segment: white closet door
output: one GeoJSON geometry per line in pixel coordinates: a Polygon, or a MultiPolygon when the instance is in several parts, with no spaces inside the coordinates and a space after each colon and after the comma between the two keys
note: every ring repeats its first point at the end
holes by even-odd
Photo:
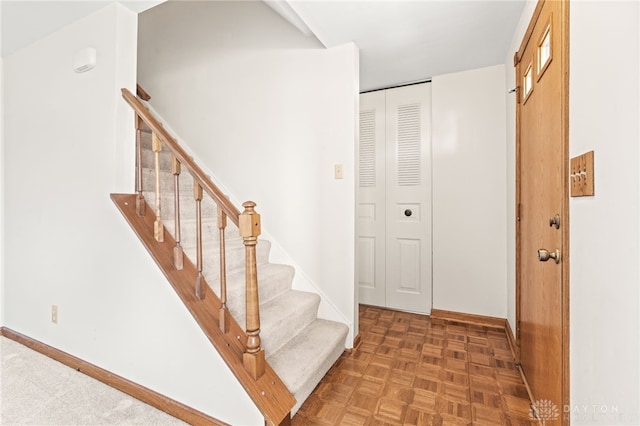
{"type": "Polygon", "coordinates": [[[381,306],[385,306],[385,91],[379,91],[360,95],[360,118],[358,158],[359,163],[358,180],[357,231],[356,264],[360,303],[381,306]]]}
{"type": "Polygon", "coordinates": [[[432,304],[431,285],[431,167],[430,144],[431,128],[431,84],[422,84],[386,90],[386,294],[386,306],[390,308],[430,314],[432,304]]]}

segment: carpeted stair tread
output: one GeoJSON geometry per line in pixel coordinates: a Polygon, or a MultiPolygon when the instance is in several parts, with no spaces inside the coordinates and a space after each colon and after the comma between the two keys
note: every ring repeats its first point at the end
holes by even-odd
{"type": "MultiPolygon", "coordinates": [[[[173,194],[175,186],[174,181],[174,176],[170,170],[160,169],[160,192],[165,192],[173,194]]],[[[180,193],[188,194],[193,197],[194,186],[193,179],[188,173],[180,174],[179,177],[179,189],[180,193]]],[[[152,168],[143,167],[142,171],[143,183],[143,188],[146,188],[155,190],[155,170],[152,168]]]]}
{"type": "MultiPolygon", "coordinates": [[[[195,221],[195,202],[192,190],[185,192],[181,192],[179,197],[180,207],[181,222],[186,221],[195,221]]],[[[161,219],[166,222],[172,222],[174,219],[174,197],[173,190],[170,192],[161,192],[161,219]]],[[[217,207],[215,203],[209,196],[205,194],[201,203],[201,213],[204,221],[208,218],[217,221],[217,207]]],[[[155,207],[156,197],[155,193],[151,191],[146,190],[151,188],[145,188],[143,195],[146,201],[155,213],[155,207]]],[[[228,220],[228,227],[234,227],[230,220],[228,220]]]]}
{"type": "MultiPolygon", "coordinates": [[[[207,244],[203,246],[203,273],[208,282],[212,283],[218,281],[220,274],[220,253],[218,244],[207,244]]],[[[225,257],[226,269],[227,275],[245,271],[245,250],[244,245],[231,245],[227,244],[225,257]]],[[[256,259],[258,265],[267,264],[269,260],[270,242],[266,240],[260,240],[256,247],[256,259]]],[[[183,251],[189,259],[196,259],[196,246],[183,247],[183,251]]]]}
{"type": "MultiPolygon", "coordinates": [[[[142,156],[142,161],[143,167],[153,169],[155,164],[155,153],[149,148],[144,148],[141,150],[142,156]]],[[[171,164],[172,155],[171,151],[167,150],[162,150],[159,154],[160,169],[170,171],[172,162],[171,164]]],[[[180,173],[181,179],[183,175],[188,175],[188,172],[183,168],[181,175],[180,173]]]]}
{"type": "MultiPolygon", "coordinates": [[[[290,290],[295,272],[294,268],[289,265],[267,263],[257,265],[258,284],[259,300],[261,304],[265,303],[290,290]]],[[[229,309],[236,318],[245,318],[245,306],[246,276],[244,271],[241,271],[227,275],[227,297],[229,309]]],[[[214,284],[209,283],[214,287],[213,289],[217,294],[218,290],[214,284]]]]}
{"type": "MultiPolygon", "coordinates": [[[[201,226],[201,235],[203,244],[210,244],[215,245],[219,244],[220,238],[220,234],[217,225],[217,219],[209,218],[203,218],[201,226]]],[[[197,229],[195,220],[186,220],[182,219],[180,228],[181,240],[181,244],[185,247],[195,247],[197,240],[197,229]]],[[[243,245],[243,241],[239,234],[239,232],[235,225],[228,223],[225,233],[225,244],[230,247],[236,245],[243,245]]],[[[163,220],[166,229],[171,235],[175,237],[175,231],[174,233],[175,224],[173,219],[163,220]]],[[[262,241],[259,238],[258,245],[262,241]]]]}
{"type": "MultiPolygon", "coordinates": [[[[294,336],[316,319],[316,315],[320,300],[319,294],[294,290],[290,290],[265,303],[261,303],[260,307],[261,329],[261,337],[264,349],[266,354],[271,354],[276,352],[294,336]]],[[[245,316],[237,318],[240,324],[244,324],[245,316]]]]}
{"type": "Polygon", "coordinates": [[[316,319],[274,354],[267,354],[267,360],[296,398],[297,403],[292,410],[293,415],[344,351],[348,327],[341,323],[320,319],[316,319]]]}

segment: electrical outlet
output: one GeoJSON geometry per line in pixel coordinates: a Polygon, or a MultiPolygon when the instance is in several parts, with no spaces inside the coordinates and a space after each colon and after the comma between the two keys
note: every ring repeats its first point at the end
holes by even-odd
{"type": "Polygon", "coordinates": [[[57,324],[58,320],[58,309],[57,305],[52,305],[51,308],[51,321],[52,323],[57,324]]]}
{"type": "Polygon", "coordinates": [[[341,164],[335,164],[334,169],[334,170],[335,179],[342,179],[344,178],[343,169],[343,165],[341,164]]]}

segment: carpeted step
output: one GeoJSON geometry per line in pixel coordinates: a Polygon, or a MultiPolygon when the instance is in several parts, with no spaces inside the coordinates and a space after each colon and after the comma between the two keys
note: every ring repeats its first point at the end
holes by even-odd
{"type": "MultiPolygon", "coordinates": [[[[155,168],[155,153],[149,148],[142,148],[142,166],[151,169],[155,168]]],[[[164,150],[159,153],[159,161],[161,170],[171,171],[171,161],[172,155],[169,150],[164,150]]],[[[183,168],[182,173],[189,174],[183,168]]]]}
{"type": "MultiPolygon", "coordinates": [[[[209,283],[219,282],[220,270],[219,244],[208,244],[203,246],[203,274],[209,283]]],[[[241,243],[226,244],[225,257],[227,276],[245,271],[246,259],[245,246],[241,243]]],[[[258,265],[266,264],[269,260],[270,242],[266,240],[260,240],[256,247],[256,258],[258,265]]],[[[187,257],[195,262],[196,256],[196,249],[194,245],[193,247],[183,247],[184,252],[187,257]]]]}
{"type": "MultiPolygon", "coordinates": [[[[320,298],[318,294],[293,290],[289,290],[277,297],[265,303],[260,303],[261,334],[262,345],[266,354],[272,354],[276,352],[290,340],[292,336],[296,335],[309,324],[316,319],[320,298]]],[[[239,324],[245,325],[245,316],[236,317],[239,324]]]]}
{"type": "MultiPolygon", "coordinates": [[[[269,302],[287,291],[291,289],[295,271],[293,267],[286,265],[268,263],[266,264],[261,264],[257,266],[259,301],[262,304],[269,302]]],[[[235,318],[245,318],[245,312],[246,276],[244,271],[227,275],[227,297],[228,301],[227,306],[235,318]]],[[[219,295],[218,282],[210,284],[215,293],[219,295]]]]}
{"type": "Polygon", "coordinates": [[[272,367],[294,395],[297,401],[291,412],[293,416],[320,381],[345,350],[345,339],[348,332],[348,327],[341,323],[320,319],[316,319],[293,338],[279,350],[271,355],[267,352],[267,360],[272,367]]]}
{"type": "MultiPolygon", "coordinates": [[[[174,181],[174,176],[169,169],[167,170],[161,168],[160,173],[160,192],[164,192],[173,194],[175,186],[174,181]]],[[[181,194],[189,195],[193,198],[194,188],[194,181],[190,174],[186,173],[182,173],[179,177],[179,190],[181,194]]],[[[142,171],[143,183],[143,189],[147,189],[153,192],[155,191],[155,169],[143,167],[142,171]]]]}
{"type": "MultiPolygon", "coordinates": [[[[180,203],[180,209],[181,221],[186,220],[191,220],[195,221],[195,201],[193,197],[193,191],[181,192],[179,199],[180,203]]],[[[161,198],[161,219],[167,224],[174,221],[174,199],[173,190],[169,193],[165,192],[160,194],[161,198]]],[[[215,203],[209,196],[205,194],[201,203],[201,212],[203,218],[217,218],[217,207],[215,203]]],[[[146,188],[142,195],[155,213],[155,207],[156,197],[155,193],[151,191],[146,190],[151,188],[146,188]]],[[[236,226],[228,219],[228,228],[236,226]]]]}
{"type": "MultiPolygon", "coordinates": [[[[203,217],[201,226],[202,240],[203,244],[210,244],[208,245],[218,244],[220,235],[217,225],[217,218],[213,217],[203,217]]],[[[181,235],[181,242],[184,247],[195,247],[197,240],[197,236],[196,221],[191,219],[185,219],[181,217],[180,227],[181,235]]],[[[225,231],[225,243],[230,244],[243,241],[236,226],[228,221],[225,231]]],[[[167,220],[163,220],[165,227],[170,234],[175,237],[175,222],[172,218],[167,220]]]]}
{"type": "MultiPolygon", "coordinates": [[[[151,133],[147,133],[143,132],[141,141],[142,159],[142,163],[144,167],[153,168],[155,163],[154,157],[154,153],[152,149],[152,144],[151,133]]],[[[171,170],[171,162],[172,152],[164,143],[161,147],[160,156],[160,161],[161,169],[169,171],[171,170]]],[[[188,174],[187,170],[183,166],[183,173],[188,174]]],[[[189,158],[193,159],[190,155],[189,158]]]]}

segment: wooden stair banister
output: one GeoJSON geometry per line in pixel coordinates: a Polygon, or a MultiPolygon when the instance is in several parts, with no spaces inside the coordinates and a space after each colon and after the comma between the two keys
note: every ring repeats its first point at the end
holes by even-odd
{"type": "Polygon", "coordinates": [[[173,264],[173,253],[172,246],[176,243],[169,233],[164,243],[156,243],[153,234],[153,225],[155,218],[152,208],[146,216],[138,216],[135,206],[136,196],[132,194],[111,194],[112,199],[125,218],[198,324],[265,418],[267,425],[275,425],[288,424],[290,411],[295,404],[295,399],[277,374],[267,362],[265,366],[265,374],[256,381],[244,367],[243,360],[247,337],[244,330],[230,314],[228,318],[228,330],[226,334],[218,325],[221,308],[221,302],[209,286],[204,287],[207,296],[202,300],[197,299],[194,293],[194,284],[193,279],[197,273],[195,266],[188,257],[184,259],[184,268],[178,271],[173,264]]]}
{"type": "Polygon", "coordinates": [[[171,161],[171,168],[174,179],[174,206],[175,238],[176,244],[174,247],[174,266],[179,270],[183,269],[184,261],[184,255],[181,243],[181,230],[180,215],[179,178],[181,171],[181,166],[179,161],[172,154],[171,161]]]}
{"type": "Polygon", "coordinates": [[[135,96],[127,89],[121,89],[123,98],[134,110],[138,116],[151,130],[171,151],[184,168],[193,176],[194,180],[200,184],[205,192],[209,194],[219,207],[220,207],[237,227],[239,224],[240,211],[228,199],[225,195],[208,177],[202,170],[177,142],[162,126],[135,96]]]}
{"type": "Polygon", "coordinates": [[[164,242],[164,226],[161,219],[161,206],[160,183],[160,167],[159,156],[162,149],[162,142],[154,132],[152,135],[152,150],[154,154],[155,184],[155,192],[156,220],[154,223],[154,236],[157,242],[164,242]]]}
{"type": "Polygon", "coordinates": [[[255,212],[255,203],[251,202],[246,202],[242,204],[245,209],[240,217],[240,222],[239,231],[244,241],[247,265],[246,272],[246,303],[247,349],[243,356],[243,361],[245,366],[256,380],[264,373],[265,356],[264,351],[261,347],[260,333],[260,323],[259,310],[252,307],[259,305],[257,280],[257,273],[256,250],[257,238],[261,232],[261,224],[260,215],[255,212]]]}
{"type": "Polygon", "coordinates": [[[136,86],[136,93],[139,98],[145,101],[149,101],[151,98],[149,94],[138,84],[136,86]]]}
{"type": "MultiPolygon", "coordinates": [[[[237,336],[244,346],[241,362],[249,376],[256,381],[261,380],[267,370],[264,351],[261,346],[256,247],[260,233],[260,216],[255,210],[255,203],[248,201],[243,204],[244,210],[242,214],[230,201],[168,132],[162,126],[136,96],[124,87],[121,94],[125,100],[133,109],[136,115],[136,179],[135,212],[142,219],[147,215],[146,201],[143,194],[142,151],[141,142],[144,123],[151,131],[155,171],[155,203],[153,237],[157,243],[165,243],[164,225],[161,218],[160,174],[160,152],[166,148],[171,152],[171,172],[174,178],[175,239],[167,234],[166,240],[172,244],[172,266],[177,271],[181,271],[187,263],[180,242],[180,229],[179,176],[184,169],[192,176],[194,183],[194,197],[196,205],[196,259],[194,285],[195,298],[204,304],[206,294],[212,294],[203,276],[202,253],[202,225],[201,204],[204,192],[210,196],[217,206],[218,216],[217,226],[220,234],[220,300],[213,296],[220,304],[216,315],[219,328],[224,336],[231,331],[231,325],[235,323],[226,307],[227,297],[224,235],[228,217],[237,226],[245,247],[246,307],[245,337],[237,336]]],[[[278,424],[284,420],[279,416],[265,415],[268,424],[278,424]]],[[[148,95],[138,84],[137,93],[141,99],[149,99],[148,95]]]]}
{"type": "Polygon", "coordinates": [[[143,193],[142,183],[143,179],[142,174],[142,148],[141,144],[142,134],[142,128],[143,122],[139,115],[136,114],[135,122],[136,134],[136,174],[135,178],[136,194],[136,211],[139,216],[144,216],[146,211],[146,205],[143,193]]]}

